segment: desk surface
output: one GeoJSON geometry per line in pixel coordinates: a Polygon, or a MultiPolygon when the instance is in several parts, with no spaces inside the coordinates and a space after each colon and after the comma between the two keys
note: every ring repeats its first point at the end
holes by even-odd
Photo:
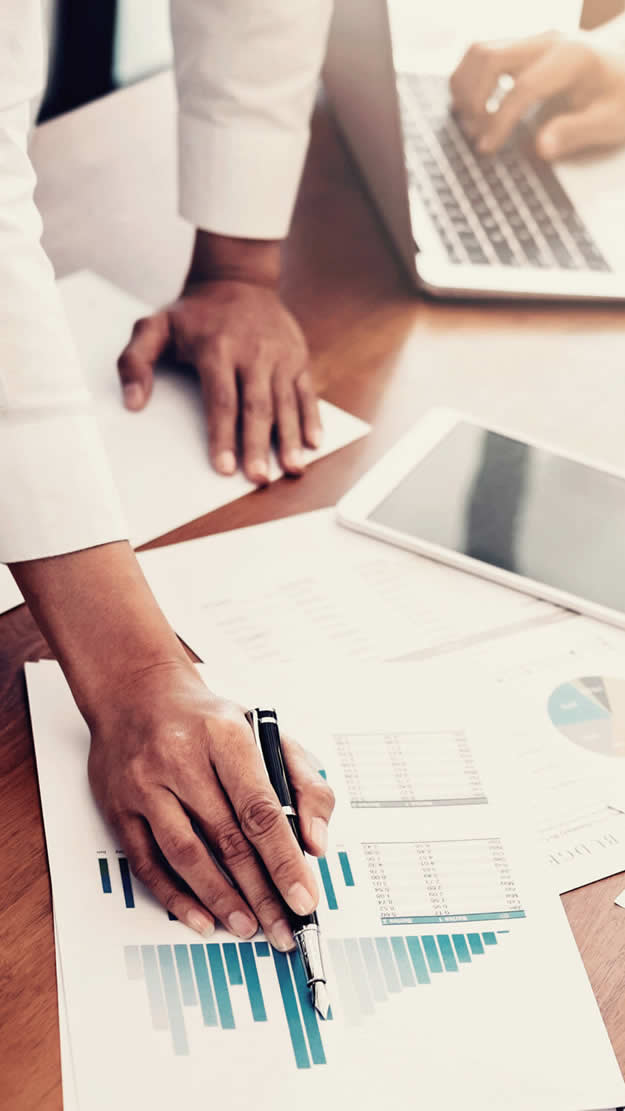
{"type": "MultiPolygon", "coordinates": [[[[394,439],[432,404],[451,404],[624,468],[625,342],[623,314],[619,309],[437,304],[416,297],[398,265],[323,102],[315,113],[312,143],[286,258],[285,295],[306,329],[311,344],[317,385],[322,395],[376,425],[370,437],[317,464],[304,478],[254,493],[170,534],[169,539],[185,539],[332,504],[394,439]]],[[[46,223],[45,244],[60,276],[84,267],[93,269],[153,304],[174,295],[187,260],[191,231],[175,216],[174,98],[170,75],[163,75],[43,126],[34,137],[33,154],[39,174],[38,200],[46,223]]],[[[0,620],[0,1107],[18,1111],[56,1111],[62,1106],[50,890],[22,668],[23,661],[46,654],[45,644],[24,606],[0,620]]],[[[565,906],[620,1063],[625,1070],[625,913],[612,904],[625,882],[622,874],[565,896],[565,906]]]]}

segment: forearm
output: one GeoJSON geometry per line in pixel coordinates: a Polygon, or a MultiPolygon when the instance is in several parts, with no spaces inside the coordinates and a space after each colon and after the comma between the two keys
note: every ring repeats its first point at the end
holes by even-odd
{"type": "Polygon", "coordinates": [[[192,257],[186,280],[187,285],[202,281],[219,280],[242,281],[275,289],[279,284],[281,265],[281,240],[261,240],[224,236],[197,229],[192,257]]]}
{"type": "Polygon", "coordinates": [[[96,705],[124,687],[129,678],[146,668],[187,662],[186,654],[156,603],[132,550],[126,542],[116,542],[65,555],[11,564],[11,571],[47,641],[61,664],[81,712],[89,723],[96,705]]]}

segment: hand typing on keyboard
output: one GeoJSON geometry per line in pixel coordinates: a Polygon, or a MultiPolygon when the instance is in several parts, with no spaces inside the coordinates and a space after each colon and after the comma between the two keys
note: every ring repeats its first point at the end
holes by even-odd
{"type": "Polygon", "coordinates": [[[591,147],[615,145],[625,141],[625,56],[579,38],[566,38],[554,32],[509,43],[475,44],[467,51],[451,79],[451,91],[455,108],[465,130],[480,153],[489,154],[499,149],[525,114],[539,104],[552,104],[554,112],[536,133],[536,148],[539,155],[548,160],[591,147]],[[505,95],[497,97],[500,80],[504,75],[514,79],[505,95]]]}

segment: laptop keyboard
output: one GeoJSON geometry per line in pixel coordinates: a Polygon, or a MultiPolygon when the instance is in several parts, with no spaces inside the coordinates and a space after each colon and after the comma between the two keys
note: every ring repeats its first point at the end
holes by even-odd
{"type": "Polygon", "coordinates": [[[473,150],[450,110],[448,83],[444,77],[407,74],[397,77],[405,144],[409,185],[415,189],[446,250],[452,263],[573,270],[610,271],[610,267],[548,164],[536,155],[532,133],[525,125],[519,125],[505,147],[495,155],[481,155],[473,150]]]}

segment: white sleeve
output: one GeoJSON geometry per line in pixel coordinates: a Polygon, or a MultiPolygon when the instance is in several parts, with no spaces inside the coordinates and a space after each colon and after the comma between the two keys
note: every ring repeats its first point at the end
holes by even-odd
{"type": "Polygon", "coordinates": [[[287,234],[308,143],[309,121],[324,55],[333,0],[170,0],[179,104],[179,182],[181,215],[197,227],[219,234],[245,238],[280,239],[287,234]]]}
{"type": "Polygon", "coordinates": [[[27,152],[31,103],[40,90],[43,70],[41,0],[2,0],[0,7],[0,347],[0,562],[16,562],[72,551],[127,537],[111,474],[94,419],[49,262],[40,244],[41,222],[33,200],[35,177],[27,152]]]}

